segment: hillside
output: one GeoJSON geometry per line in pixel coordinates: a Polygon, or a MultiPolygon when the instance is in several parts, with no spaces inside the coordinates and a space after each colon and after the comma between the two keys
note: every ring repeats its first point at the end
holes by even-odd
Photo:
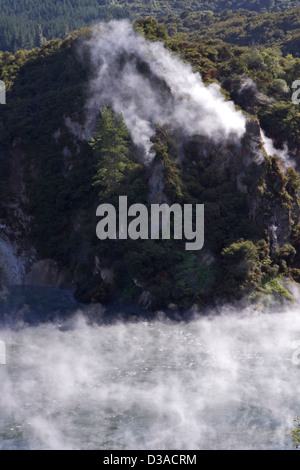
{"type": "Polygon", "coordinates": [[[175,36],[180,33],[186,35],[189,39],[198,41],[219,40],[228,43],[241,46],[251,46],[256,47],[260,45],[267,47],[279,47],[285,55],[289,53],[298,58],[300,51],[299,43],[300,29],[300,8],[286,12],[259,14],[247,11],[224,11],[221,13],[203,12],[197,13],[196,12],[186,13],[179,18],[171,17],[165,20],[170,35],[175,36]]]}
{"type": "Polygon", "coordinates": [[[198,30],[209,33],[211,25],[214,24],[214,36],[239,44],[261,43],[263,35],[267,32],[267,40],[278,39],[284,39],[286,34],[286,25],[280,19],[279,30],[283,30],[283,36],[280,31],[278,36],[276,24],[277,17],[266,17],[262,22],[259,16],[254,17],[257,13],[280,12],[300,6],[299,0],[290,1],[286,0],[234,0],[230,1],[218,0],[211,2],[199,0],[149,0],[145,2],[140,0],[46,0],[42,2],[30,0],[2,0],[0,6],[0,50],[14,52],[19,49],[30,49],[56,37],[64,38],[74,30],[95,24],[100,21],[125,18],[135,19],[139,17],[150,15],[158,19],[168,21],[170,34],[179,31],[189,32],[198,30]],[[246,35],[242,32],[244,26],[247,26],[246,35]],[[237,9],[243,13],[231,12],[237,9]],[[250,17],[250,27],[247,21],[250,17]],[[232,33],[227,31],[228,26],[232,33]]]}
{"type": "Polygon", "coordinates": [[[164,26],[152,18],[135,22],[135,28],[149,39],[145,42],[136,35],[127,23],[111,24],[97,32],[87,29],[75,33],[64,41],[57,39],[31,51],[19,51],[13,55],[7,52],[0,54],[1,79],[7,84],[7,105],[1,107],[0,204],[1,245],[0,276],[2,286],[16,273],[27,283],[52,283],[72,287],[78,299],[85,301],[133,303],[153,310],[174,305],[183,309],[195,304],[203,307],[225,298],[258,300],[273,293],[277,298],[291,298],[281,281],[286,279],[300,280],[299,235],[299,176],[293,168],[300,165],[300,115],[298,107],[291,102],[291,83],[299,77],[300,59],[282,56],[280,50],[264,48],[258,49],[169,37],[164,26]],[[200,203],[205,205],[205,245],[203,250],[187,252],[181,240],[129,240],[119,243],[113,240],[99,241],[96,236],[96,206],[105,201],[117,206],[119,195],[128,195],[128,203],[200,203]],[[268,142],[264,149],[260,125],[277,148],[268,142]],[[206,87],[187,65],[191,63],[195,72],[201,72],[206,87]],[[109,63],[107,77],[101,70],[102,61],[109,63]],[[225,97],[236,102],[237,110],[226,104],[225,97]],[[164,39],[167,48],[156,45],[155,39],[164,39]],[[223,84],[222,94],[215,89],[216,83],[223,84]],[[222,108],[231,116],[224,121],[222,108]],[[211,97],[217,100],[209,111],[211,97]],[[210,125],[209,113],[216,113],[210,125]],[[176,80],[181,75],[186,79],[181,83],[176,80]],[[145,96],[152,96],[150,107],[145,96]],[[176,62],[179,55],[185,62],[176,62]],[[115,147],[116,138],[121,147],[115,147]],[[284,147],[288,141],[289,151],[284,147]]]}

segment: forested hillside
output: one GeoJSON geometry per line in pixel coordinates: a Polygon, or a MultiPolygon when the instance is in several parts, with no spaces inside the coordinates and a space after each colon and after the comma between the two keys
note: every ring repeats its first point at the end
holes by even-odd
{"type": "Polygon", "coordinates": [[[300,50],[300,7],[291,11],[268,14],[258,14],[247,11],[236,11],[234,12],[227,10],[220,13],[204,12],[184,12],[180,17],[170,16],[165,20],[169,34],[175,37],[179,33],[183,33],[190,39],[199,41],[216,40],[220,40],[225,42],[242,46],[275,46],[280,47],[285,54],[290,53],[295,56],[299,56],[300,50]]]}
{"type": "MultiPolygon", "coordinates": [[[[7,105],[1,108],[1,126],[0,183],[1,199],[0,226],[6,227],[4,235],[17,242],[25,254],[34,248],[32,260],[53,260],[65,283],[71,283],[78,298],[85,301],[110,302],[114,300],[139,304],[148,308],[165,308],[172,304],[185,308],[191,305],[206,306],[220,298],[248,298],[253,301],[271,293],[280,298],[292,298],[281,282],[282,278],[300,282],[300,227],[299,178],[295,169],[300,165],[300,108],[291,101],[292,83],[300,77],[300,59],[289,55],[285,57],[279,48],[237,46],[218,41],[190,41],[184,36],[168,36],[167,26],[150,18],[136,20],[135,28],[150,40],[164,39],[167,51],[160,49],[152,57],[148,53],[136,58],[133,52],[137,39],[130,34],[120,41],[118,36],[113,36],[115,42],[103,41],[92,61],[90,44],[92,32],[89,28],[73,34],[65,40],[56,39],[30,51],[0,54],[0,77],[7,85],[7,105]],[[171,119],[167,126],[154,116],[148,125],[155,126],[151,140],[153,160],[151,164],[143,164],[143,151],[136,141],[137,136],[126,128],[124,115],[113,111],[114,96],[120,102],[122,90],[130,81],[117,83],[127,66],[132,68],[134,80],[143,80],[153,95],[150,107],[145,102],[145,113],[172,102],[172,86],[165,81],[176,79],[176,74],[168,71],[174,60],[168,51],[180,57],[201,74],[206,85],[218,83],[222,85],[224,98],[233,100],[243,112],[247,123],[246,132],[239,145],[224,138],[221,145],[189,128],[202,117],[184,119],[180,125],[171,119]],[[121,244],[109,240],[100,243],[95,234],[97,205],[103,201],[118,205],[118,195],[127,194],[129,204],[168,201],[172,203],[203,203],[205,207],[205,250],[186,252],[180,240],[128,240],[121,244]],[[107,107],[96,106],[95,122],[87,120],[87,104],[91,94],[90,79],[96,75],[91,63],[106,52],[108,61],[115,55],[114,72],[100,79],[96,100],[104,93],[107,107]],[[261,127],[276,146],[266,152],[261,141],[261,127]],[[155,76],[155,62],[166,78],[155,76]],[[120,52],[114,52],[113,47],[120,47],[120,52]]],[[[138,104],[134,122],[143,106],[144,93],[136,99],[134,94],[144,87],[133,86],[127,91],[138,104]]],[[[185,96],[181,92],[174,102],[179,103],[185,96]]],[[[192,78],[185,68],[184,73],[199,84],[200,78],[192,78]]],[[[124,113],[131,107],[125,105],[124,113]]]]}
{"type": "MultiPolygon", "coordinates": [[[[0,50],[15,51],[19,49],[28,49],[40,45],[45,41],[56,37],[65,38],[71,31],[103,21],[112,19],[129,18],[133,19],[137,17],[150,15],[158,19],[168,19],[170,35],[180,31],[200,30],[204,32],[211,28],[212,24],[217,24],[213,36],[243,44],[248,40],[261,42],[261,35],[268,31],[267,40],[272,32],[278,40],[277,26],[272,19],[266,18],[268,25],[263,26],[258,16],[253,23],[254,28],[247,26],[247,19],[250,13],[244,12],[242,16],[242,23],[235,29],[235,23],[239,21],[240,16],[228,11],[238,9],[251,11],[250,19],[257,12],[262,13],[288,10],[300,5],[300,0],[234,0],[230,1],[220,0],[215,0],[211,2],[199,0],[49,0],[42,1],[27,0],[2,0],[0,4],[0,50]],[[245,25],[247,33],[243,38],[242,30],[245,25]],[[223,14],[219,15],[223,10],[227,10],[223,14]],[[214,12],[215,16],[207,13],[214,12]],[[207,12],[204,15],[198,12],[207,12]],[[229,23],[225,22],[230,17],[229,23]],[[256,33],[257,27],[260,31],[256,33]],[[226,31],[229,26],[230,31],[226,31]]],[[[283,24],[284,35],[286,28],[283,24]]]]}
{"type": "Polygon", "coordinates": [[[44,41],[57,37],[65,38],[72,31],[100,21],[106,21],[112,19],[128,18],[130,16],[129,11],[126,7],[125,2],[119,6],[108,0],[47,0],[43,1],[25,0],[5,0],[0,3],[0,50],[15,51],[19,49],[29,49],[36,46],[40,46],[44,41]]]}

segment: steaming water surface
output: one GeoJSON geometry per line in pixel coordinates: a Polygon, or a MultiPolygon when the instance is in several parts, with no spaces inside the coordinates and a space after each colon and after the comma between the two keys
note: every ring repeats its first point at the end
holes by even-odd
{"type": "MultiPolygon", "coordinates": [[[[89,324],[70,298],[69,313],[73,310],[75,316],[72,321],[47,323],[19,328],[4,327],[0,332],[0,339],[7,343],[7,366],[0,366],[0,449],[242,449],[252,448],[273,449],[293,448],[290,433],[294,419],[300,412],[299,381],[299,368],[292,360],[296,340],[300,340],[300,316],[298,309],[270,314],[261,314],[249,311],[240,312],[223,309],[223,315],[197,318],[188,323],[159,320],[135,322],[122,322],[101,326],[89,324]]],[[[37,299],[37,291],[27,288],[26,295],[14,303],[1,304],[1,311],[16,317],[16,310],[20,311],[20,302],[26,300],[22,311],[29,313],[43,305],[49,317],[49,307],[55,317],[62,308],[62,294],[55,289],[44,291],[37,299]],[[41,302],[47,293],[47,302],[41,302]]]]}

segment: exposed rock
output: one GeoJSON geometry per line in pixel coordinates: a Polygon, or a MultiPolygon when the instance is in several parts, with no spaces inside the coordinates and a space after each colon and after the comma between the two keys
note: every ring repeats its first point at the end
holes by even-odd
{"type": "Polygon", "coordinates": [[[112,284],[113,283],[114,273],[113,269],[111,268],[100,268],[100,275],[104,283],[108,284],[112,284]]]}
{"type": "Polygon", "coordinates": [[[61,135],[61,131],[62,130],[58,129],[53,133],[53,137],[56,143],[59,141],[61,135]]]}
{"type": "Polygon", "coordinates": [[[167,199],[164,193],[164,181],[163,166],[161,160],[155,159],[152,166],[150,171],[149,184],[149,189],[148,202],[151,204],[160,204],[165,203],[167,199]]]}
{"type": "Polygon", "coordinates": [[[18,254],[16,245],[15,245],[7,239],[0,238],[0,283],[2,286],[9,285],[18,285],[22,284],[24,279],[25,273],[25,261],[23,257],[18,254]]]}
{"type": "Polygon", "coordinates": [[[150,308],[151,304],[151,295],[149,291],[143,291],[139,299],[139,303],[138,301],[139,306],[140,306],[147,309],[150,308]]]}
{"type": "Polygon", "coordinates": [[[287,243],[290,243],[291,227],[291,220],[290,211],[282,208],[283,207],[275,206],[272,217],[270,219],[270,224],[268,228],[268,233],[270,237],[271,243],[271,250],[274,251],[279,247],[280,247],[287,243]]]}
{"type": "Polygon", "coordinates": [[[246,185],[244,184],[243,183],[243,179],[245,176],[245,174],[243,173],[237,175],[237,189],[239,192],[247,194],[248,193],[248,189],[246,185]]]}
{"type": "Polygon", "coordinates": [[[136,279],[133,279],[135,285],[138,287],[142,288],[143,286],[143,284],[136,279]]]}
{"type": "Polygon", "coordinates": [[[25,285],[31,285],[56,286],[60,287],[65,284],[66,280],[66,271],[59,268],[58,263],[50,259],[46,259],[37,261],[33,264],[30,271],[26,275],[24,279],[25,285]]]}

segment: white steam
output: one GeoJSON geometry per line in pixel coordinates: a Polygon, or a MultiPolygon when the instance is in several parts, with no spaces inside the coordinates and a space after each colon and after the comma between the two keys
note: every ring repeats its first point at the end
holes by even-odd
{"type": "Polygon", "coordinates": [[[226,101],[217,84],[212,84],[206,87],[203,83],[200,74],[193,72],[191,66],[185,63],[165,49],[162,43],[148,41],[142,36],[134,31],[132,25],[126,21],[113,21],[108,24],[102,24],[95,29],[93,36],[89,43],[92,63],[94,70],[94,77],[90,84],[90,98],[87,106],[89,114],[98,111],[107,102],[116,113],[122,113],[133,142],[144,150],[146,160],[151,160],[151,138],[155,132],[155,123],[167,124],[173,129],[179,129],[188,136],[199,135],[218,141],[234,136],[239,138],[245,133],[245,119],[241,111],[236,110],[233,102],[226,101]]]}
{"type": "Polygon", "coordinates": [[[277,155],[285,168],[290,167],[295,168],[296,164],[292,157],[291,158],[290,153],[287,145],[285,144],[283,149],[276,149],[273,143],[272,139],[267,137],[262,129],[261,130],[261,135],[263,144],[266,151],[269,156],[277,155]]]}
{"type": "Polygon", "coordinates": [[[293,448],[290,433],[294,418],[299,414],[300,400],[298,392],[299,367],[294,359],[300,338],[300,316],[297,308],[271,314],[261,314],[249,308],[241,313],[224,307],[220,316],[200,318],[190,323],[174,323],[160,321],[119,324],[108,326],[88,326],[79,315],[75,329],[63,331],[56,325],[29,327],[18,331],[2,330],[0,335],[7,345],[7,365],[0,367],[1,400],[0,405],[0,449],[14,448],[43,449],[273,449],[293,448]]]}

